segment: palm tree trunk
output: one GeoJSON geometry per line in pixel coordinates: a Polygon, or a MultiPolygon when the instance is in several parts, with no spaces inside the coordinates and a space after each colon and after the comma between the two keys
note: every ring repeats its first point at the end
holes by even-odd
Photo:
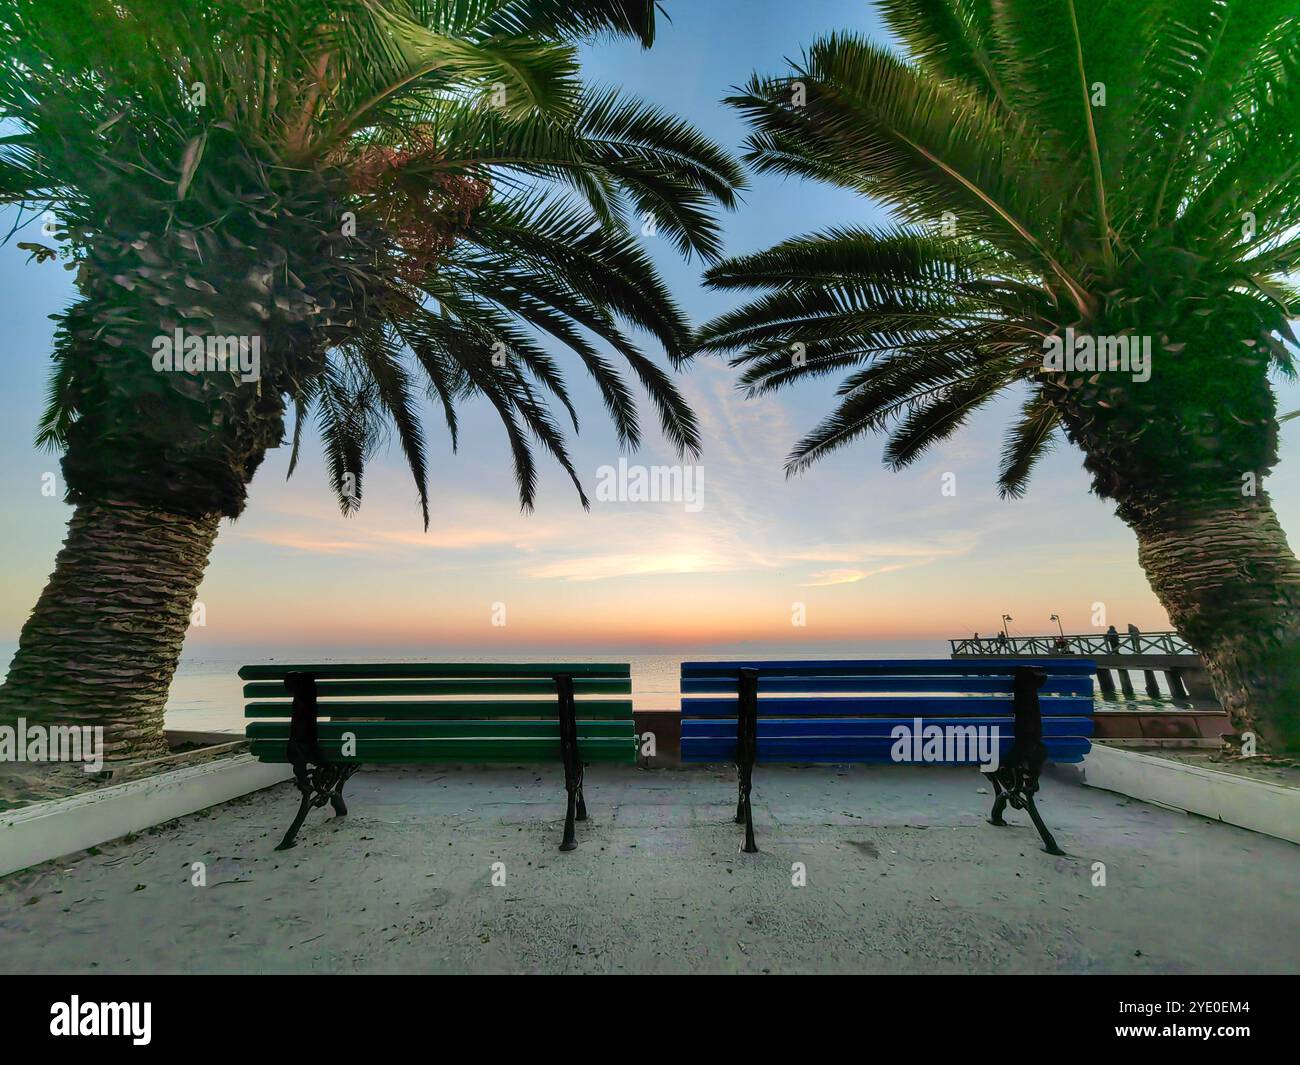
{"type": "Polygon", "coordinates": [[[1269,750],[1300,750],[1300,566],[1266,496],[1239,502],[1158,510],[1132,522],[1139,539],[1139,560],[1176,629],[1200,652],[1220,702],[1241,731],[1254,731],[1269,750]]]}
{"type": "Polygon", "coordinates": [[[127,503],[85,503],[76,507],[55,570],[22,631],[19,646],[0,692],[0,719],[104,726],[105,754],[113,758],[137,758],[166,753],[162,727],[165,702],[191,616],[192,606],[218,530],[219,514],[194,518],[127,503]]]}

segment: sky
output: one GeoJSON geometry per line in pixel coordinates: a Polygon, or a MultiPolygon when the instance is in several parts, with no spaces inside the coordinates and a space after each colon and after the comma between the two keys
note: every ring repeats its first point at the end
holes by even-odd
{"type": "MultiPolygon", "coordinates": [[[[282,647],[429,652],[805,650],[928,643],[997,630],[1005,612],[1013,634],[1053,632],[1050,614],[1060,614],[1066,632],[1093,632],[1101,603],[1106,622],[1154,630],[1169,626],[1137,563],[1135,539],[1106,503],[1091,495],[1079,454],[1065,442],[1039,465],[1025,499],[1000,501],[995,484],[1001,432],[1020,400],[1013,395],[980,411],[961,433],[901,473],[883,467],[879,438],[838,452],[795,479],[785,478],[782,462],[792,443],[828,411],[835,381],[812,382],[761,400],[746,400],[723,361],[698,360],[678,382],[704,428],[702,504],[595,501],[601,467],[677,463],[643,402],[643,449],[624,456],[593,390],[569,360],[573,395],[584,419],[572,453],[593,505],[585,512],[563,473],[545,459],[537,508],[520,513],[504,435],[486,402],[464,407],[459,452],[453,455],[438,415],[427,418],[433,495],[431,527],[423,532],[413,486],[395,446],[367,469],[366,500],[358,515],[344,519],[331,497],[316,441],[309,433],[300,469],[286,482],[287,447],[270,452],[252,485],[245,515],[223,526],[199,595],[205,624],[190,628],[187,656],[282,647]]],[[[604,41],[583,50],[586,76],[672,109],[726,145],[740,146],[745,125],[720,99],[754,72],[779,73],[817,36],[840,28],[885,35],[866,0],[666,0],[670,17],[652,51],[604,41]]],[[[28,264],[15,239],[0,250],[0,450],[7,490],[0,511],[0,643],[13,641],[52,568],[71,508],[40,490],[58,459],[31,442],[44,397],[54,313],[72,297],[71,275],[56,264],[28,264]]],[[[740,210],[723,218],[728,252],[742,253],[831,225],[881,222],[882,210],[860,197],[807,182],[755,176],[740,210]]],[[[650,236],[650,248],[684,308],[697,323],[733,306],[734,294],[705,292],[699,262],[683,263],[666,240],[650,236]]],[[[1267,484],[1292,543],[1300,543],[1300,421],[1284,427],[1282,462],[1267,484]]],[[[1300,388],[1278,387],[1283,410],[1300,409],[1300,388]]]]}

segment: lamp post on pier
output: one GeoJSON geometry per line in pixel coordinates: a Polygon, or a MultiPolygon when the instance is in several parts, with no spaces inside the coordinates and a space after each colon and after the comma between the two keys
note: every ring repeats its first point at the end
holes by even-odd
{"type": "Polygon", "coordinates": [[[1052,613],[1049,620],[1057,622],[1059,636],[1056,642],[1056,649],[1059,653],[1068,651],[1069,645],[1065,637],[1060,617],[1058,614],[1052,613]]]}

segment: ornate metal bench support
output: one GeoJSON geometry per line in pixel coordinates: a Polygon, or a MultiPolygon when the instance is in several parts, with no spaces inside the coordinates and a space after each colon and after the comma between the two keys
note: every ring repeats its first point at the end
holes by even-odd
{"type": "Polygon", "coordinates": [[[583,768],[578,745],[573,676],[569,675],[557,675],[555,679],[558,695],[558,711],[561,752],[564,765],[567,800],[565,828],[560,850],[570,851],[576,848],[575,820],[587,820],[587,812],[583,795],[583,768]]]}
{"type": "Polygon", "coordinates": [[[309,674],[294,672],[284,678],[285,687],[293,696],[293,709],[286,755],[294,771],[295,781],[301,795],[299,809],[277,850],[289,849],[295,845],[295,839],[310,809],[330,803],[337,816],[346,816],[347,808],[342,796],[343,786],[359,766],[329,763],[319,745],[317,726],[317,695],[315,678],[309,674]]]}
{"type": "Polygon", "coordinates": [[[1034,797],[1039,788],[1041,770],[1047,759],[1047,750],[1042,738],[1043,732],[1038,690],[1047,678],[1043,671],[1026,667],[1015,669],[1014,692],[1015,738],[1008,755],[995,773],[984,774],[994,789],[995,799],[989,820],[992,825],[1004,826],[1003,812],[1008,804],[1013,808],[1027,810],[1048,854],[1064,855],[1037,810],[1034,797]]]}
{"type": "Polygon", "coordinates": [[[360,766],[354,764],[340,767],[340,772],[334,788],[330,794],[329,800],[336,816],[342,817],[348,815],[348,810],[342,794],[343,788],[348,779],[356,772],[360,766]]]}
{"type": "Polygon", "coordinates": [[[1027,795],[1025,802],[1027,811],[1042,839],[1045,851],[1051,855],[1064,856],[1066,852],[1061,849],[1041,818],[1034,801],[1031,795],[1027,795]]]}
{"type": "Polygon", "coordinates": [[[757,703],[758,673],[756,669],[740,669],[738,693],[738,716],[736,762],[739,790],[738,805],[735,819],[736,823],[745,825],[745,840],[741,849],[743,853],[754,853],[758,851],[754,837],[751,803],[752,775],[757,753],[757,727],[758,707],[757,703]]]}
{"type": "Polygon", "coordinates": [[[300,806],[291,824],[277,850],[291,849],[295,844],[295,838],[310,809],[322,807],[328,802],[338,816],[347,816],[347,809],[341,793],[344,785],[359,767],[355,765],[340,765],[328,764],[309,767],[304,763],[294,765],[295,779],[301,795],[300,806]]]}
{"type": "Polygon", "coordinates": [[[992,787],[995,795],[994,804],[989,820],[990,824],[1000,827],[1005,827],[1007,823],[1002,816],[1007,804],[1007,796],[1003,789],[1002,784],[996,773],[985,773],[984,775],[992,787]]]}
{"type": "Polygon", "coordinates": [[[292,848],[295,844],[295,838],[305,819],[312,805],[312,797],[310,784],[305,775],[299,778],[295,768],[296,781],[302,796],[298,810],[281,843],[274,849],[279,850],[286,850],[292,848]]]}

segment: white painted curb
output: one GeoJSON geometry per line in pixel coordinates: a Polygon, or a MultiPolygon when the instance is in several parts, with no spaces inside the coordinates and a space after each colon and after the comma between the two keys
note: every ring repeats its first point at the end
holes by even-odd
{"type": "Polygon", "coordinates": [[[1094,743],[1082,765],[1082,776],[1086,785],[1183,810],[1300,844],[1300,789],[1247,778],[1094,743]]]}
{"type": "Polygon", "coordinates": [[[270,786],[292,777],[292,769],[286,764],[263,764],[247,753],[105,787],[63,799],[37,803],[0,814],[0,876],[79,851],[270,786]]]}

